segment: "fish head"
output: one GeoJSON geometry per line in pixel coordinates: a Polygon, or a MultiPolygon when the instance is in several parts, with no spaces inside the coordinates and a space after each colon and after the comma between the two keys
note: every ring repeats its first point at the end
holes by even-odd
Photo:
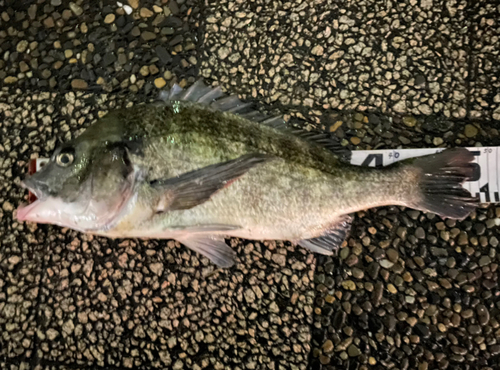
{"type": "Polygon", "coordinates": [[[39,171],[25,179],[21,185],[35,194],[37,200],[29,205],[23,205],[18,208],[16,216],[18,220],[57,225],[74,229],[80,231],[100,231],[109,229],[118,222],[134,198],[135,188],[140,171],[133,165],[127,146],[120,141],[100,140],[89,140],[84,137],[62,145],[55,150],[48,163],[39,171]]]}

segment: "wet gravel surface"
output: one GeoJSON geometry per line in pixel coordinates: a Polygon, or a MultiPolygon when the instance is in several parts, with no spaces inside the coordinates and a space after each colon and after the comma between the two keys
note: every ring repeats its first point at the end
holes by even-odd
{"type": "Polygon", "coordinates": [[[358,213],[350,236],[334,258],[319,257],[289,244],[231,240],[240,260],[231,270],[220,270],[179,244],[167,241],[143,242],[94,238],[56,227],[16,223],[11,214],[26,195],[17,185],[24,175],[29,157],[50,155],[58,139],[69,140],[110,109],[152,100],[159,90],[176,82],[185,87],[201,75],[209,82],[303,122],[324,127],[352,149],[500,145],[498,126],[500,115],[499,24],[500,6],[493,2],[435,1],[300,1],[268,2],[220,1],[214,4],[188,0],[109,2],[47,0],[49,1],[0,1],[0,306],[0,367],[15,369],[126,369],[499,369],[500,357],[500,292],[498,285],[500,206],[483,206],[461,223],[406,209],[390,207],[358,213]]]}

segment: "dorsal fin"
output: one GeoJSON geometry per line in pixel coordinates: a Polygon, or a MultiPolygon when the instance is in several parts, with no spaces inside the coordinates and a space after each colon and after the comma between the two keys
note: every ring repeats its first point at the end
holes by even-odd
{"type": "Polygon", "coordinates": [[[282,131],[286,131],[309,142],[314,143],[326,148],[335,154],[341,159],[350,163],[351,153],[347,147],[342,146],[338,139],[330,133],[319,131],[306,131],[292,127],[286,122],[282,116],[277,116],[269,117],[252,108],[253,103],[244,103],[235,95],[225,95],[222,91],[220,87],[213,88],[204,84],[200,79],[185,90],[175,83],[170,90],[162,90],[157,98],[165,104],[169,104],[175,101],[187,101],[206,105],[216,110],[235,114],[252,121],[257,122],[282,131]]]}

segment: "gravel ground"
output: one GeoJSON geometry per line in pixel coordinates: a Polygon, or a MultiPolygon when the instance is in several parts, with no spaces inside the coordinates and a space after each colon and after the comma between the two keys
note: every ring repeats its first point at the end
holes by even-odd
{"type": "Polygon", "coordinates": [[[450,146],[500,145],[500,71],[497,65],[500,7],[492,2],[440,1],[307,1],[270,2],[170,0],[156,2],[131,0],[121,7],[109,1],[0,1],[0,161],[0,367],[15,369],[161,368],[188,369],[500,369],[500,302],[498,255],[500,207],[483,207],[462,222],[452,222],[411,210],[389,207],[359,213],[350,236],[335,258],[320,258],[288,244],[231,240],[241,260],[232,270],[218,270],[203,258],[172,242],[109,241],[54,227],[19,224],[12,220],[12,210],[23,200],[24,192],[16,185],[24,174],[29,157],[49,155],[57,139],[68,140],[110,109],[151,100],[160,88],[193,83],[198,76],[303,123],[323,126],[353,149],[450,146]]]}
{"type": "Polygon", "coordinates": [[[493,119],[500,122],[500,68],[498,64],[498,60],[500,56],[500,51],[498,46],[500,31],[500,5],[496,2],[481,1],[474,5],[473,11],[472,42],[471,89],[471,118],[493,119]]]}

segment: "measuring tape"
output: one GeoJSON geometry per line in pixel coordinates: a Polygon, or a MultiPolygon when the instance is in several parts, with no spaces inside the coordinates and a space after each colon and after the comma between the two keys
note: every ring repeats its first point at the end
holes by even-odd
{"type": "MultiPolygon", "coordinates": [[[[470,191],[471,194],[478,196],[482,203],[493,203],[500,202],[500,181],[498,171],[498,166],[500,163],[500,147],[471,147],[467,149],[474,154],[475,171],[472,180],[464,183],[464,188],[470,191]]],[[[398,161],[411,158],[438,153],[444,150],[445,148],[423,149],[377,150],[357,150],[352,152],[351,164],[362,166],[379,167],[386,166],[398,161]]],[[[29,166],[29,173],[32,174],[40,170],[50,159],[44,158],[38,158],[30,161],[29,166]]],[[[37,199],[31,192],[28,200],[31,202],[37,199]]]]}

